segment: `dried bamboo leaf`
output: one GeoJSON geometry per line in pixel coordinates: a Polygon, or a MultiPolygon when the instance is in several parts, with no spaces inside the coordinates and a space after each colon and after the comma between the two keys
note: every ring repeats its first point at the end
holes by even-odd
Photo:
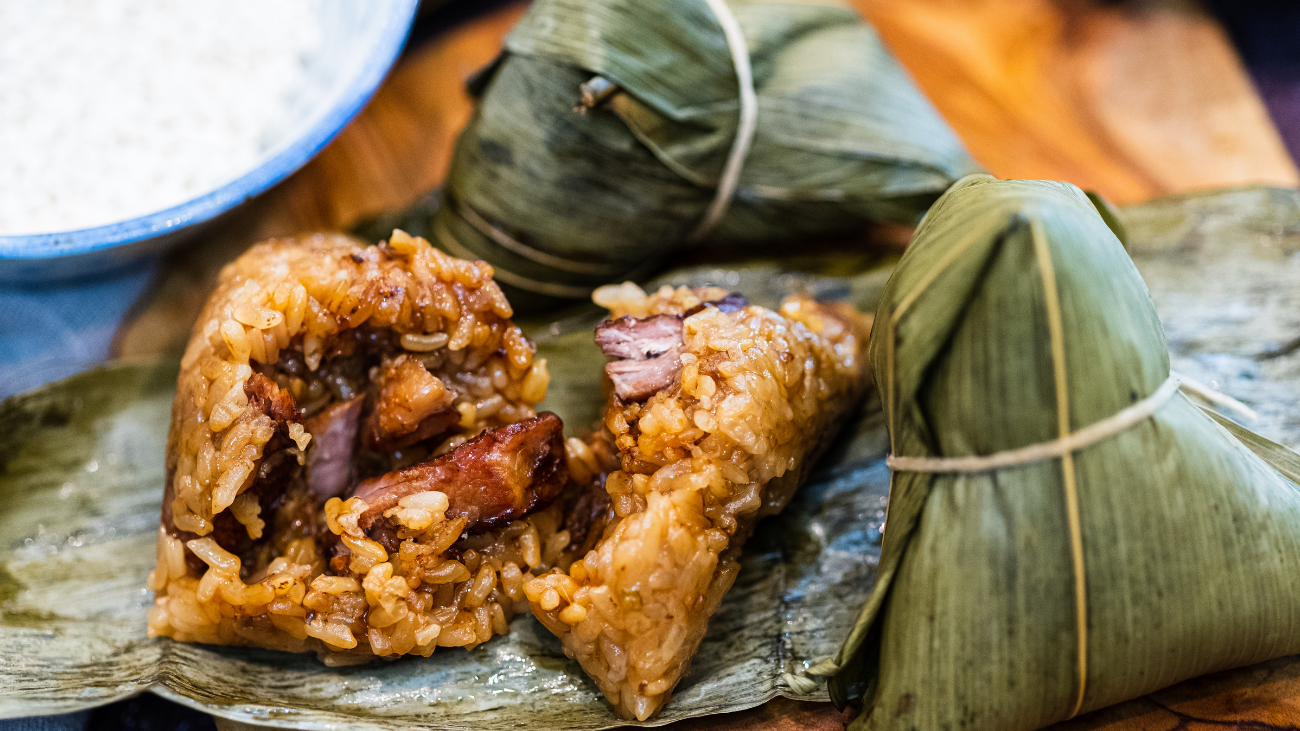
{"type": "MultiPolygon", "coordinates": [[[[6,649],[0,668],[0,717],[41,715],[97,706],[147,689],[225,718],[306,728],[394,729],[452,725],[501,730],[527,724],[559,729],[601,729],[621,724],[577,664],[565,658],[557,640],[528,615],[515,619],[509,633],[471,652],[442,648],[430,658],[328,669],[310,655],[179,643],[145,637],[145,615],[152,601],[144,586],[153,561],[165,442],[177,367],[172,364],[123,366],[92,372],[4,402],[0,410],[0,528],[0,642],[6,649]]],[[[858,588],[871,583],[888,480],[882,464],[883,428],[876,407],[860,419],[811,485],[749,545],[738,580],[662,722],[752,707],[788,690],[781,676],[800,672],[807,663],[830,654],[852,623],[858,588]]],[[[678,272],[674,281],[735,280],[765,303],[806,285],[873,303],[889,262],[866,256],[808,260],[803,274],[762,263],[678,272]]],[[[545,407],[560,413],[577,433],[600,412],[602,357],[591,342],[591,320],[582,316],[552,323],[534,321],[532,331],[556,378],[545,407]]]]}
{"type": "Polygon", "coordinates": [[[1296,450],[1300,444],[1300,333],[1300,233],[1300,190],[1253,186],[1196,195],[1178,196],[1126,208],[1122,215],[1131,235],[1130,253],[1147,282],[1168,339],[1172,368],[1248,403],[1260,416],[1245,426],[1296,450]]]}
{"type": "MultiPolygon", "coordinates": [[[[1294,627],[1300,608],[1300,488],[1251,449],[1269,454],[1263,441],[1246,445],[1184,397],[1174,396],[1147,418],[1075,451],[1071,458],[1039,460],[980,472],[894,473],[878,581],[839,657],[830,689],[837,702],[861,696],[865,707],[854,728],[1032,729],[1210,672],[1255,663],[1300,650],[1294,627]],[[1082,552],[1072,556],[1073,510],[1077,509],[1082,552]]],[[[884,400],[894,454],[914,457],[986,455],[1055,440],[1064,430],[1079,431],[1153,395],[1169,377],[1169,356],[1160,322],[1139,272],[1086,196],[1068,184],[971,177],[955,186],[931,211],[886,288],[878,311],[872,358],[884,400]]]]}

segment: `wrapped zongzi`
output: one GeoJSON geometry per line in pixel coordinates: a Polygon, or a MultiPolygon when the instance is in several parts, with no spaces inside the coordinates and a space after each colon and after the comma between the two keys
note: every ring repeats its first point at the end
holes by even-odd
{"type": "Polygon", "coordinates": [[[854,729],[1034,729],[1203,674],[1300,652],[1300,489],[1292,455],[1235,426],[1228,428],[1179,392],[1158,318],[1140,275],[1089,199],[1069,184],[971,177],[953,187],[931,210],[893,275],[878,309],[871,355],[890,433],[893,475],[878,582],[830,672],[831,696],[841,704],[858,697],[864,705],[854,729]]]}
{"type": "Polygon", "coordinates": [[[612,360],[605,368],[614,385],[599,438],[611,442],[620,462],[604,483],[613,514],[597,544],[566,572],[553,571],[524,586],[535,616],[563,640],[566,653],[578,660],[622,716],[643,721],[658,711],[687,671],[712,616],[737,575],[739,551],[759,518],[780,512],[866,387],[865,349],[871,321],[846,304],[824,304],[799,296],[787,298],[777,312],[749,304],[743,296],[716,288],[667,288],[648,296],[633,284],[598,289],[597,301],[609,307],[614,318],[598,327],[596,341],[612,360]]]}
{"type": "Polygon", "coordinates": [[[504,54],[474,82],[481,104],[460,138],[437,215],[424,234],[451,254],[490,261],[515,303],[587,298],[594,287],[649,270],[682,247],[857,233],[875,219],[911,225],[950,184],[976,167],[961,145],[860,16],[837,0],[793,3],[763,0],[537,0],[509,35],[504,54]]]}

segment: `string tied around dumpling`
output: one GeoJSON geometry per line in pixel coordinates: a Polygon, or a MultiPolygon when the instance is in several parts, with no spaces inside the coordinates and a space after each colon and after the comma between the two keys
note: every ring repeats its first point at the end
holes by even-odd
{"type": "MultiPolygon", "coordinates": [[[[1151,395],[1092,425],[1071,433],[1066,437],[993,454],[961,457],[931,457],[887,456],[886,463],[890,470],[925,473],[964,473],[981,472],[1063,457],[1120,432],[1153,415],[1180,390],[1208,401],[1229,407],[1253,418],[1254,412],[1236,400],[1178,373],[1172,372],[1168,379],[1151,395]]],[[[834,658],[824,658],[812,664],[802,673],[783,674],[783,679],[792,692],[807,696],[822,686],[827,676],[833,675],[841,669],[834,658]]]]}
{"type": "Polygon", "coordinates": [[[1073,453],[1122,431],[1151,416],[1179,390],[1182,377],[1172,372],[1168,379],[1151,395],[1100,421],[1056,439],[991,454],[956,457],[921,457],[889,455],[885,463],[891,470],[927,473],[960,473],[981,472],[1057,458],[1073,453]]]}
{"type": "Polygon", "coordinates": [[[1060,457],[1080,450],[1128,428],[1152,415],[1180,390],[1214,403],[1220,404],[1238,411],[1249,418],[1256,418],[1255,412],[1239,402],[1184,375],[1171,371],[1169,378],[1152,394],[1107,418],[1070,433],[1065,437],[992,454],[958,457],[915,457],[890,455],[885,460],[890,470],[929,473],[965,473],[986,471],[1060,457]]]}
{"type": "Polygon", "coordinates": [[[988,455],[957,457],[918,457],[898,455],[894,427],[895,407],[894,339],[900,319],[945,269],[979,240],[973,231],[946,252],[900,301],[883,324],[887,381],[882,388],[890,430],[890,453],[885,463],[894,472],[939,473],[974,473],[1051,459],[1060,460],[1072,569],[1076,625],[1077,683],[1070,719],[1081,711],[1086,697],[1088,666],[1088,609],[1085,560],[1074,453],[1150,418],[1181,390],[1214,404],[1233,409],[1252,419],[1256,416],[1247,406],[1194,380],[1174,372],[1149,396],[1096,423],[1073,432],[1070,427],[1070,409],[1061,303],[1050,249],[1040,222],[1031,218],[1027,223],[1042,282],[1057,408],[1057,439],[988,455]]]}
{"type": "Polygon", "coordinates": [[[751,147],[757,124],[758,105],[747,42],[738,20],[724,0],[705,0],[721,26],[730,52],[737,79],[740,108],[736,134],[724,165],[713,199],[700,222],[686,238],[686,243],[693,243],[703,240],[724,216],[734,197],[744,163],[751,147]]]}

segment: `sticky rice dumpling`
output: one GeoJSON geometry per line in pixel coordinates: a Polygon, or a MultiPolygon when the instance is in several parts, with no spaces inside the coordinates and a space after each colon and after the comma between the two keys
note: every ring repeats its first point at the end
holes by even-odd
{"type": "Polygon", "coordinates": [[[842,2],[739,2],[735,0],[537,0],[507,37],[505,52],[471,87],[482,94],[478,110],[460,137],[436,217],[424,234],[451,254],[490,261],[514,302],[586,300],[594,287],[645,273],[679,248],[859,233],[870,220],[912,224],[952,182],[977,168],[952,133],[861,17],[842,2]]]}
{"type": "Polygon", "coordinates": [[[1069,184],[971,177],[958,184],[933,207],[891,278],[878,310],[870,355],[889,427],[893,476],[877,584],[835,663],[829,689],[838,703],[862,699],[854,729],[1035,729],[1200,675],[1300,652],[1300,489],[1285,451],[1254,436],[1243,440],[1179,392],[1160,323],[1144,283],[1120,244],[1083,193],[1069,184]]]}
{"type": "Polygon", "coordinates": [[[606,369],[613,386],[599,438],[610,442],[619,462],[604,483],[612,513],[595,545],[565,572],[556,570],[528,582],[524,588],[535,616],[562,639],[566,653],[578,660],[623,718],[645,720],[657,712],[683,677],[717,607],[737,576],[739,551],[760,517],[780,512],[866,387],[865,352],[871,320],[845,304],[822,304],[799,296],[786,299],[777,312],[749,304],[743,296],[717,288],[666,288],[648,296],[633,284],[601,288],[595,298],[612,312],[596,331],[596,342],[611,360],[606,369]]]}
{"type": "MultiPolygon", "coordinates": [[[[511,615],[527,606],[522,585],[528,572],[562,564],[578,527],[563,525],[573,491],[569,451],[590,462],[590,449],[564,439],[559,417],[533,408],[545,397],[549,378],[544,360],[534,360],[534,347],[510,320],[512,312],[486,264],[447,257],[422,240],[396,232],[386,244],[371,247],[337,234],[274,240],[257,245],[223,270],[182,359],[167,448],[166,483],[148,632],[183,640],[315,652],[334,664],[412,653],[428,656],[438,646],[472,647],[504,631],[511,615]]],[[[577,463],[572,468],[589,481],[593,470],[577,463]]]]}

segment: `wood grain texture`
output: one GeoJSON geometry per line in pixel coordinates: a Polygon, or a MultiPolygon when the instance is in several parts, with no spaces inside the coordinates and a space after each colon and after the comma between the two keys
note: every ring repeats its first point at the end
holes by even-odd
{"type": "Polygon", "coordinates": [[[457,134],[473,113],[473,103],[465,89],[465,80],[496,57],[505,35],[527,6],[517,3],[474,20],[407,54],[369,105],[321,154],[277,191],[283,201],[284,229],[275,234],[320,228],[346,228],[362,218],[409,205],[421,195],[439,186],[446,174],[457,134]]]}
{"type": "MultiPolygon", "coordinates": [[[[1300,657],[1291,656],[1240,669],[1197,678],[1147,696],[1096,711],[1048,728],[1052,731],[1223,731],[1230,729],[1245,731],[1293,731],[1300,728],[1300,657]]],[[[730,731],[744,729],[775,731],[804,728],[819,731],[840,731],[854,718],[854,711],[837,712],[833,705],[824,703],[801,703],[784,699],[777,699],[759,708],[743,712],[681,722],[664,727],[673,731],[730,731]]]]}
{"type": "Polygon", "coordinates": [[[1296,168],[1227,37],[1214,19],[1187,2],[1136,3],[1107,8],[1079,0],[854,0],[981,163],[1000,178],[1064,179],[1124,204],[1170,193],[1256,182],[1293,186],[1300,183],[1296,168]]]}

